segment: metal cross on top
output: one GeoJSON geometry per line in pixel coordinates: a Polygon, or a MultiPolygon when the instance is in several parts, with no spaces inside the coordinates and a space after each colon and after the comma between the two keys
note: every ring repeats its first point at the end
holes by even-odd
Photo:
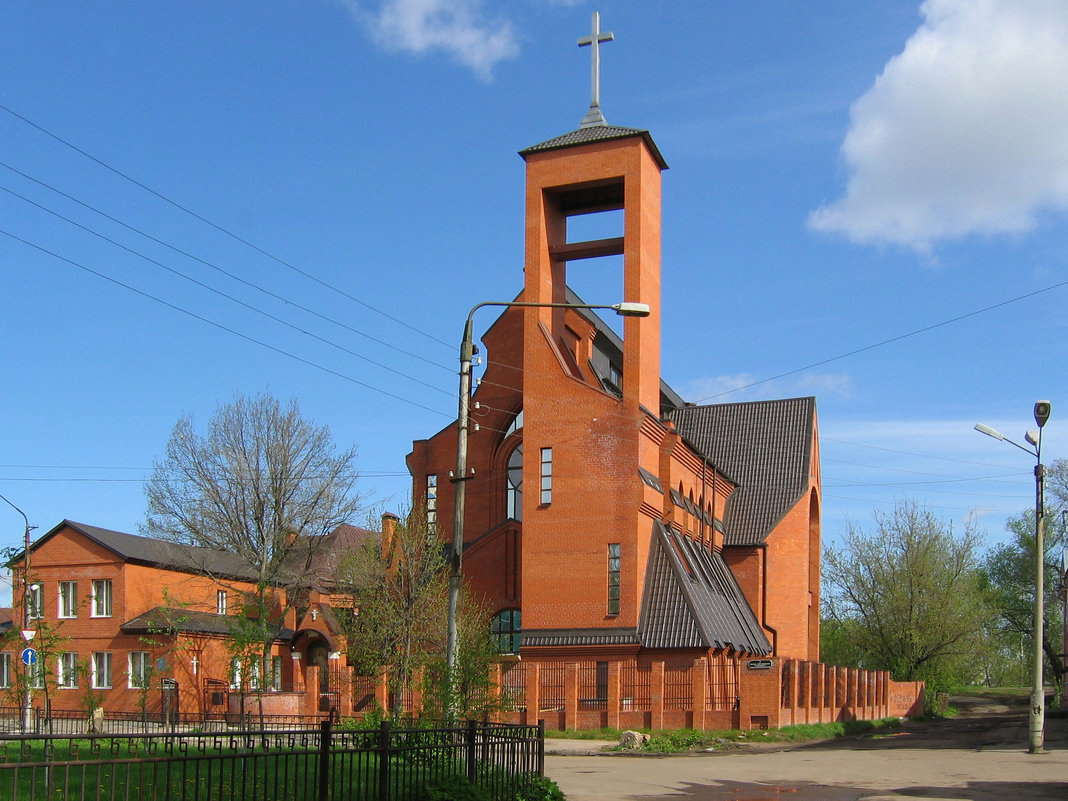
{"type": "Polygon", "coordinates": [[[587,127],[595,125],[606,125],[606,121],[600,109],[599,96],[600,72],[600,62],[599,43],[614,40],[613,32],[600,32],[599,12],[594,11],[592,15],[591,35],[578,40],[578,46],[592,46],[591,89],[591,103],[588,111],[583,119],[580,127],[587,127]]]}

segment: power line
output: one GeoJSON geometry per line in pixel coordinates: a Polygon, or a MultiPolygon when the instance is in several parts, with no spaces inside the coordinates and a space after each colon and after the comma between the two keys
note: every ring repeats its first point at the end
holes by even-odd
{"type": "Polygon", "coordinates": [[[1063,281],[1056,284],[1009,299],[945,320],[828,358],[766,378],[724,391],[697,401],[696,404],[702,404],[710,400],[776,380],[862,353],[961,321],[1068,285],[1068,281],[1063,281]]]}
{"type": "Polygon", "coordinates": [[[32,242],[22,238],[4,229],[0,229],[0,233],[16,241],[71,265],[86,272],[209,325],[296,361],[370,390],[418,408],[443,416],[451,418],[451,415],[346,375],[337,371],[274,346],[153,295],[32,242]]]}
{"type": "MultiPolygon", "coordinates": [[[[314,310],[233,273],[214,263],[158,238],[135,226],[129,224],[78,198],[46,182],[32,176],[0,160],[0,165],[19,176],[40,186],[124,228],[222,274],[229,278],[279,301],[383,346],[441,369],[453,372],[451,368],[420,355],[406,350],[388,342],[314,310]]],[[[8,189],[4,190],[40,209],[70,222],[67,218],[8,189]]]]}
{"type": "Polygon", "coordinates": [[[420,335],[451,348],[450,344],[352,295],[260,247],[197,213],[114,167],[3,104],[0,104],[0,109],[107,170],[147,192],[153,196],[264,256],[331,291],[420,335]]]}

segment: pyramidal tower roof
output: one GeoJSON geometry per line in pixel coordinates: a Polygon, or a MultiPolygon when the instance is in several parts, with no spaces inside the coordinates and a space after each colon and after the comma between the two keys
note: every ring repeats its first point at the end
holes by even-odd
{"type": "Polygon", "coordinates": [[[608,125],[600,106],[600,44],[614,39],[613,32],[601,32],[599,13],[595,11],[592,16],[591,35],[578,39],[578,46],[591,46],[591,98],[590,105],[578,129],[524,149],[519,154],[525,158],[530,154],[592,143],[638,136],[642,137],[661,168],[667,170],[667,164],[648,131],[641,129],[608,125]]]}

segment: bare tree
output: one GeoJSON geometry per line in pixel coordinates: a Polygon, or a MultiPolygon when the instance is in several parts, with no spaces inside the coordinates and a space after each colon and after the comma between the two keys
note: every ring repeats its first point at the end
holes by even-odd
{"type": "Polygon", "coordinates": [[[284,407],[273,396],[264,393],[254,398],[239,397],[215,410],[204,436],[197,433],[191,415],[183,416],[174,427],[163,460],[157,460],[146,490],[148,505],[146,533],[184,545],[195,568],[224,585],[229,584],[240,592],[240,582],[255,586],[243,595],[240,611],[242,635],[248,637],[248,621],[254,622],[264,660],[268,665],[271,646],[281,630],[285,614],[293,606],[316,554],[329,533],[358,513],[360,501],[356,488],[355,448],[336,450],[327,427],[319,427],[302,417],[296,399],[284,407]]]}

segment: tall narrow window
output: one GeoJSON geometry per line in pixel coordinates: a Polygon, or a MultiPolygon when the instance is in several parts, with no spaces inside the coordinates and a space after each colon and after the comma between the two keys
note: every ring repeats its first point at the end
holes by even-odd
{"type": "Polygon", "coordinates": [[[11,653],[0,653],[0,688],[6,689],[11,687],[12,668],[11,665],[11,653]]]}
{"type": "Polygon", "coordinates": [[[41,583],[34,583],[29,586],[26,599],[28,615],[31,619],[38,619],[43,617],[43,608],[44,588],[41,583]]]}
{"type": "Polygon", "coordinates": [[[59,658],[57,664],[57,686],[62,689],[72,689],[78,687],[78,665],[77,661],[78,655],[74,652],[64,652],[59,654],[59,658]]]}
{"type": "Polygon", "coordinates": [[[540,489],[540,504],[545,505],[551,504],[552,499],[552,448],[541,448],[540,475],[541,484],[540,489]]]}
{"type": "Polygon", "coordinates": [[[275,655],[271,657],[271,689],[279,692],[282,688],[282,656],[275,655]]]}
{"type": "Polygon", "coordinates": [[[59,594],[58,617],[63,618],[75,618],[77,615],[77,581],[59,581],[59,594]]]}
{"type": "Polygon", "coordinates": [[[520,649],[521,621],[521,613],[519,609],[505,609],[495,615],[491,621],[491,633],[497,644],[501,654],[518,654],[520,649]]]}
{"type": "Polygon", "coordinates": [[[426,482],[426,514],[427,534],[431,536],[436,535],[437,515],[436,503],[437,483],[437,474],[427,475],[426,482]]]}
{"type": "Polygon", "coordinates": [[[217,614],[222,615],[227,615],[227,594],[225,590],[217,590],[217,614]]]}
{"type": "Polygon", "coordinates": [[[109,652],[94,652],[92,656],[92,674],[91,681],[93,689],[110,689],[112,686],[112,654],[109,652]]]}
{"type": "Polygon", "coordinates": [[[112,613],[112,581],[109,579],[98,579],[92,581],[92,617],[111,617],[112,613]]]}
{"type": "Polygon", "coordinates": [[[513,519],[522,521],[522,478],[523,446],[520,442],[513,450],[508,459],[506,480],[507,484],[507,517],[513,519]]]}
{"type": "Polygon", "coordinates": [[[621,560],[620,544],[608,544],[608,615],[617,615],[620,611],[620,582],[621,560]]]}
{"type": "Polygon", "coordinates": [[[131,651],[129,654],[128,673],[129,681],[128,686],[131,688],[141,689],[147,687],[150,679],[150,654],[146,651],[131,651]]]}

